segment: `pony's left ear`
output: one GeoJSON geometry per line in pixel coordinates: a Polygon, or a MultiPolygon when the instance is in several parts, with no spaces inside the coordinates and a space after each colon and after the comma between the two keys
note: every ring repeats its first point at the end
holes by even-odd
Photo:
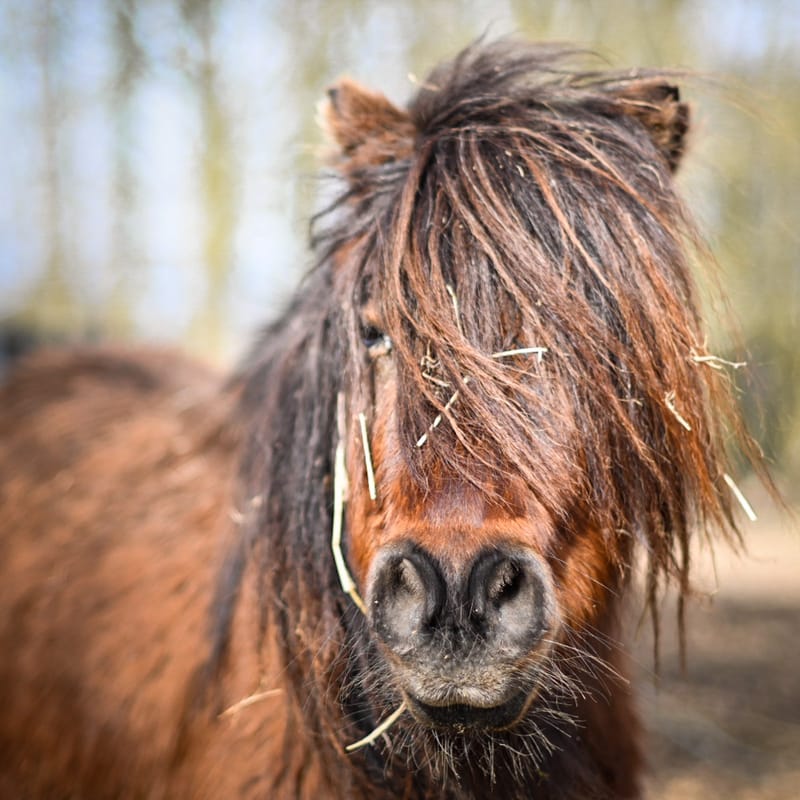
{"type": "Polygon", "coordinates": [[[412,154],[415,135],[415,128],[407,113],[393,105],[384,95],[368,90],[349,78],[344,78],[328,90],[327,99],[321,110],[323,128],[337,148],[332,160],[343,172],[350,173],[362,168],[385,163],[408,157],[412,154]]]}
{"type": "Polygon", "coordinates": [[[613,91],[619,104],[619,108],[623,113],[639,120],[648,131],[655,145],[664,157],[672,171],[676,170],[684,151],[690,116],[689,106],[680,100],[679,88],[660,79],[640,79],[615,87],[613,91]]]}

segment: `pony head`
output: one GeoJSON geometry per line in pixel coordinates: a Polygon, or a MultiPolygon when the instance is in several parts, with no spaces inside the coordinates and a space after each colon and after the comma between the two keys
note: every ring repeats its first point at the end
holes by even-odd
{"type": "Polygon", "coordinates": [[[257,553],[267,617],[274,622],[288,674],[309,722],[340,751],[400,708],[389,738],[370,740],[388,763],[402,753],[423,772],[442,773],[461,755],[459,771],[495,770],[495,747],[520,773],[536,769],[594,714],[599,695],[626,694],[616,620],[637,547],[648,556],[648,595],[653,609],[659,584],[674,577],[683,593],[688,587],[690,532],[708,523],[733,531],[723,439],[739,429],[725,376],[708,367],[690,264],[705,252],[672,184],[687,131],[688,111],[674,86],[657,73],[569,72],[569,51],[504,42],[474,45],[427,77],[405,110],[348,79],[331,90],[324,116],[334,147],[329,159],[345,188],[316,222],[314,244],[319,258],[289,311],[262,336],[243,371],[242,418],[251,431],[242,469],[243,498],[265,498],[243,529],[247,547],[257,553]],[[330,548],[331,529],[340,530],[338,574],[330,548]],[[359,603],[362,611],[340,590],[341,577],[359,603]]]}

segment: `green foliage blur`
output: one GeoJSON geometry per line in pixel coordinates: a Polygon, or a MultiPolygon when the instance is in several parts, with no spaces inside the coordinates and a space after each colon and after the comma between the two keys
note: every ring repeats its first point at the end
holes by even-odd
{"type": "MultiPolygon", "coordinates": [[[[791,493],[800,475],[800,262],[798,258],[800,203],[800,4],[795,0],[524,0],[453,2],[430,0],[176,0],[5,0],[0,9],[0,168],[4,189],[0,203],[0,328],[18,327],[75,338],[147,339],[180,343],[211,360],[230,361],[255,329],[281,307],[309,260],[304,248],[308,217],[319,201],[321,186],[314,178],[322,141],[314,115],[324,88],[345,72],[402,103],[433,64],[477,37],[512,33],[534,39],[570,41],[598,52],[601,66],[673,66],[688,73],[677,80],[694,107],[692,145],[679,179],[721,264],[723,284],[740,327],[750,379],[736,373],[751,426],[791,493]]],[[[739,361],[736,339],[716,325],[717,311],[711,309],[712,351],[739,361]]]]}

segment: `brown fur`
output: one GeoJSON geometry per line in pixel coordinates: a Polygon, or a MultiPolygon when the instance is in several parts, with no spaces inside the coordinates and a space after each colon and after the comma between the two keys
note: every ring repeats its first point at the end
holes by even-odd
{"type": "Polygon", "coordinates": [[[171,355],[134,351],[39,355],[19,370],[0,396],[2,535],[0,546],[0,797],[413,798],[533,797],[550,800],[637,798],[643,758],[619,622],[636,547],[649,556],[649,602],[655,610],[659,585],[673,577],[688,592],[690,532],[708,523],[733,533],[723,439],[742,434],[724,375],[694,360],[705,342],[687,265],[704,251],[673,188],[672,174],[683,151],[689,111],[662,75],[568,72],[563,51],[505,41],[474,46],[433,72],[405,111],[348,80],[331,92],[325,119],[338,150],[331,163],[344,179],[343,195],[316,222],[317,263],[286,313],[267,329],[238,373],[223,389],[202,370],[171,355]],[[404,699],[398,664],[339,586],[329,547],[338,395],[345,397],[346,458],[350,480],[345,536],[346,557],[362,594],[368,595],[377,553],[400,541],[413,541],[454,576],[487,547],[520,547],[546,565],[557,611],[550,635],[519,660],[518,672],[542,669],[522,715],[509,730],[440,732],[406,712],[383,739],[352,755],[343,747],[369,732],[404,699]],[[357,413],[366,413],[379,498],[369,499],[357,413]],[[495,359],[496,351],[536,346],[546,353],[495,359]],[[265,689],[260,701],[223,715],[225,707],[265,689]],[[373,343],[385,332],[392,340],[390,354],[373,343]]]}

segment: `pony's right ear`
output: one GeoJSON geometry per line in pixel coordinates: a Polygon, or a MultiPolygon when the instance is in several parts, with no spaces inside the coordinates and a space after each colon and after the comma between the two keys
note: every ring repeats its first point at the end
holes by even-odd
{"type": "Polygon", "coordinates": [[[332,143],[336,146],[331,161],[346,174],[362,168],[381,164],[409,157],[413,151],[415,128],[407,113],[393,105],[384,95],[366,89],[351,79],[343,78],[327,91],[327,100],[321,108],[322,125],[332,143]]]}
{"type": "Polygon", "coordinates": [[[690,116],[689,107],[686,103],[681,101],[678,88],[658,78],[635,79],[613,91],[621,111],[625,114],[639,120],[647,130],[651,138],[673,172],[677,169],[684,151],[690,116]]]}

